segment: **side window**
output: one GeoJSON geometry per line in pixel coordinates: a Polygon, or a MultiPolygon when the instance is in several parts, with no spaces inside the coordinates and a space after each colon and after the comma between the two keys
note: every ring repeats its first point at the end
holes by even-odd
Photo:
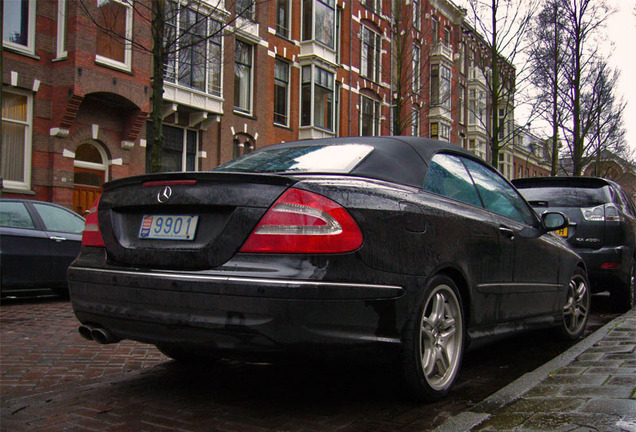
{"type": "Polygon", "coordinates": [[[522,223],[532,225],[536,219],[533,216],[532,211],[517,192],[497,173],[485,166],[473,160],[465,158],[464,161],[476,185],[482,200],[486,209],[522,223]]]}
{"type": "Polygon", "coordinates": [[[472,181],[465,167],[459,158],[455,156],[443,154],[438,154],[433,157],[427,172],[424,188],[427,191],[450,198],[470,204],[481,207],[482,204],[472,181]]]}
{"type": "Polygon", "coordinates": [[[40,215],[48,231],[62,232],[79,234],[83,232],[84,226],[84,220],[72,212],[48,205],[44,204],[34,204],[34,206],[40,215]]]}
{"type": "Polygon", "coordinates": [[[18,228],[35,228],[33,221],[24,204],[19,202],[2,202],[0,209],[0,226],[18,228]]]}

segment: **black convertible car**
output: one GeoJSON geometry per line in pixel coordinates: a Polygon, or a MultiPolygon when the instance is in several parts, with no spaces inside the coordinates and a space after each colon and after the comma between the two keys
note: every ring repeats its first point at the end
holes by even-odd
{"type": "Polygon", "coordinates": [[[208,172],[168,173],[121,179],[106,184],[101,199],[88,216],[81,254],[68,271],[71,299],[83,336],[105,344],[127,338],[150,343],[175,360],[237,356],[255,358],[278,353],[297,353],[320,356],[369,355],[395,361],[414,395],[433,401],[447,394],[457,376],[464,349],[473,341],[533,327],[554,327],[564,338],[579,338],[587,323],[590,299],[584,262],[552,231],[567,226],[567,219],[559,212],[547,212],[540,218],[511,185],[486,163],[455,146],[428,139],[400,137],[362,137],[294,142],[266,147],[208,172]]]}

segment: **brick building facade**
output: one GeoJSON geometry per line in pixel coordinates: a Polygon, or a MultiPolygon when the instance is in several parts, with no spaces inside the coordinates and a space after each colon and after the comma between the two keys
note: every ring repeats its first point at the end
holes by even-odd
{"type": "MultiPolygon", "coordinates": [[[[163,112],[164,143],[162,169],[167,171],[206,170],[260,147],[279,142],[322,137],[401,134],[426,136],[451,141],[488,158],[489,105],[486,82],[487,71],[479,63],[488,46],[465,24],[465,11],[448,0],[412,0],[408,2],[384,0],[224,0],[186,0],[170,4],[165,29],[176,37],[166,65],[163,112]]],[[[60,203],[81,213],[88,208],[104,181],[147,172],[149,151],[148,124],[152,75],[150,0],[5,0],[3,7],[2,102],[2,196],[35,198],[60,203]]]]}

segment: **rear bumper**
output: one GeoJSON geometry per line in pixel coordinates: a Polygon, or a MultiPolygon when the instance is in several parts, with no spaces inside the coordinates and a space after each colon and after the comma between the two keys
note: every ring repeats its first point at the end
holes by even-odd
{"type": "Polygon", "coordinates": [[[74,265],[69,268],[69,286],[72,304],[77,317],[82,323],[101,326],[107,329],[118,339],[131,339],[154,344],[175,344],[199,351],[219,352],[224,355],[292,351],[307,353],[320,352],[327,348],[331,351],[371,350],[395,353],[400,344],[400,337],[406,305],[404,298],[405,290],[400,286],[376,284],[357,284],[246,277],[199,272],[142,271],[88,268],[74,265]]]}
{"type": "Polygon", "coordinates": [[[615,247],[604,247],[597,250],[589,249],[574,249],[583,259],[586,264],[589,278],[594,292],[621,288],[629,282],[632,259],[631,251],[626,246],[619,246],[615,247]],[[620,268],[606,269],[601,267],[606,263],[620,263],[620,268]]]}

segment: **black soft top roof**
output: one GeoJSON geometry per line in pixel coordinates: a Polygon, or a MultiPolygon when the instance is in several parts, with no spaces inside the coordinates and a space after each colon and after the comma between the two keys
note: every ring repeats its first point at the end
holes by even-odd
{"type": "Polygon", "coordinates": [[[256,151],[266,151],[279,148],[352,144],[361,144],[373,146],[374,151],[356,167],[352,170],[350,174],[366,177],[380,179],[417,187],[422,187],[430,160],[438,152],[460,154],[475,160],[480,160],[477,156],[453,144],[432,139],[416,137],[388,136],[380,137],[353,137],[318,139],[292,142],[272,145],[261,148],[256,151]]]}

